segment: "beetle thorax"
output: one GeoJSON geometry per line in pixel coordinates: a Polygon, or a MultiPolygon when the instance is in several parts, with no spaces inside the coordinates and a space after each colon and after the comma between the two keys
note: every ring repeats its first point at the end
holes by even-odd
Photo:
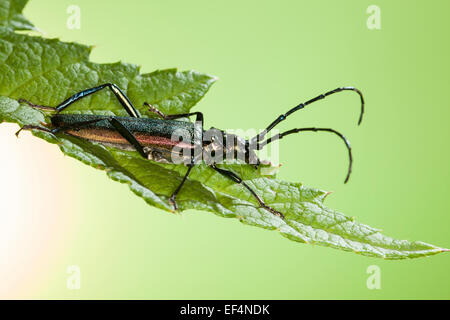
{"type": "Polygon", "coordinates": [[[218,129],[212,128],[209,130],[204,132],[203,155],[203,160],[207,163],[221,163],[225,161],[233,161],[237,160],[241,162],[252,164],[259,164],[259,160],[256,155],[255,150],[251,149],[247,140],[234,134],[228,133],[218,129]]]}

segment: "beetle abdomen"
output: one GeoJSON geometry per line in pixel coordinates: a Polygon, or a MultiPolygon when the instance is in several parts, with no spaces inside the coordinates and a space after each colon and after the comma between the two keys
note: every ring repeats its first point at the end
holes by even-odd
{"type": "MultiPolygon", "coordinates": [[[[193,123],[185,121],[168,120],[145,118],[114,117],[130,131],[137,134],[141,133],[147,136],[162,137],[171,139],[182,135],[186,137],[185,142],[189,142],[193,143],[194,139],[194,127],[193,123]]],[[[59,114],[52,117],[51,121],[54,127],[72,126],[78,123],[83,122],[90,121],[103,118],[105,120],[84,126],[83,129],[87,130],[100,129],[115,130],[108,120],[109,116],[88,115],[66,114],[59,114]]]]}
{"type": "MultiPolygon", "coordinates": [[[[166,120],[143,118],[114,117],[132,133],[142,146],[155,151],[155,153],[161,154],[161,158],[166,158],[164,162],[171,162],[170,155],[174,146],[185,149],[193,149],[194,127],[192,123],[184,121],[166,120]],[[181,134],[185,139],[181,143],[178,138],[181,134]]],[[[58,114],[51,118],[52,125],[57,128],[67,126],[75,126],[80,123],[100,119],[105,119],[94,123],[82,126],[78,129],[73,129],[65,130],[64,133],[84,139],[127,150],[133,150],[134,148],[111,124],[108,120],[109,116],[65,114],[58,114]]]]}

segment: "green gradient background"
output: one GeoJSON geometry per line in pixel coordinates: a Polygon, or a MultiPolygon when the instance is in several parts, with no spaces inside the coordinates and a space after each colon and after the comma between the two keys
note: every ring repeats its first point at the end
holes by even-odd
{"type": "MultiPolygon", "coordinates": [[[[193,69],[218,76],[219,80],[195,109],[204,111],[207,126],[226,128],[261,128],[294,104],[341,85],[354,85],[363,90],[367,101],[367,114],[362,126],[357,128],[358,98],[350,93],[339,95],[295,115],[281,129],[305,126],[332,127],[344,133],[352,142],[355,158],[354,172],[349,184],[343,185],[347,160],[345,150],[333,136],[309,134],[287,139],[280,144],[282,168],[278,177],[335,192],[326,200],[329,206],[372,226],[382,228],[386,234],[402,239],[419,240],[450,248],[449,225],[449,86],[450,82],[449,1],[228,1],[89,1],[33,0],[25,10],[26,16],[50,37],[96,45],[91,58],[96,62],[114,62],[118,60],[140,64],[144,72],[165,68],[193,69]],[[366,9],[372,3],[381,7],[382,29],[370,31],[366,26],[366,9]],[[81,30],[66,29],[67,6],[75,3],[81,7],[81,30]]],[[[33,289],[22,296],[34,298],[138,298],[161,299],[184,298],[255,298],[260,299],[345,298],[450,298],[450,254],[408,261],[386,261],[334,250],[291,242],[275,233],[243,225],[232,219],[223,219],[208,213],[189,211],[181,217],[168,214],[147,205],[124,186],[111,181],[103,174],[66,157],[71,164],[70,181],[56,181],[63,187],[71,185],[73,202],[67,203],[67,209],[49,206],[55,213],[72,215],[66,227],[70,238],[64,245],[64,253],[50,262],[47,270],[37,274],[33,289]],[[81,271],[81,290],[66,290],[66,267],[79,264],[81,271]],[[368,290],[366,269],[370,264],[381,267],[382,290],[368,290]]]]}

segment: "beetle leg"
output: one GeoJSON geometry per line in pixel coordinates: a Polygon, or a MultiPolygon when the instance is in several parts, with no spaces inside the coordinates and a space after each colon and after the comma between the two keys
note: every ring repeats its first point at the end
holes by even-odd
{"type": "Polygon", "coordinates": [[[180,114],[167,115],[165,114],[155,107],[147,102],[146,103],[145,101],[143,105],[148,107],[149,111],[154,113],[158,115],[162,118],[166,120],[173,120],[181,118],[185,118],[191,116],[196,115],[196,121],[200,121],[202,124],[202,128],[203,126],[203,114],[200,112],[195,112],[180,114]]]}
{"type": "Polygon", "coordinates": [[[231,171],[219,168],[214,164],[209,166],[210,167],[224,176],[245,187],[259,203],[261,207],[265,209],[276,216],[281,217],[279,218],[285,219],[285,217],[282,213],[277,211],[264,203],[264,201],[257,195],[255,191],[242,180],[238,175],[231,171]]]}
{"type": "Polygon", "coordinates": [[[181,189],[184,184],[194,165],[193,163],[189,163],[191,164],[187,165],[188,169],[182,180],[182,181],[173,193],[169,199],[169,203],[173,205],[175,211],[179,210],[178,209],[178,206],[176,200],[176,198],[181,189]]]}
{"type": "Polygon", "coordinates": [[[157,114],[159,116],[164,119],[166,118],[166,115],[158,109],[152,105],[147,102],[144,102],[143,105],[148,107],[148,110],[153,113],[157,114]]]}
{"type": "Polygon", "coordinates": [[[52,130],[45,127],[43,127],[35,125],[24,125],[15,133],[16,137],[18,137],[22,130],[38,130],[50,133],[53,133],[52,130]]]}
{"type": "Polygon", "coordinates": [[[50,110],[55,111],[55,109],[54,107],[39,105],[34,104],[31,102],[25,99],[20,98],[18,101],[20,103],[25,103],[29,105],[30,107],[35,108],[36,108],[44,110],[50,110]]]}
{"type": "Polygon", "coordinates": [[[114,94],[123,107],[131,117],[140,118],[140,115],[129,99],[118,86],[112,83],[106,83],[99,86],[87,89],[79,92],[73,95],[62,102],[58,106],[54,107],[39,105],[34,104],[24,99],[20,99],[17,101],[21,102],[26,103],[32,107],[47,110],[53,110],[59,112],[63,110],[75,102],[85,97],[105,88],[109,88],[114,94]]]}
{"type": "Polygon", "coordinates": [[[109,121],[114,127],[128,142],[134,146],[136,150],[140,153],[140,155],[146,159],[148,159],[148,155],[141,143],[139,142],[132,132],[127,129],[121,122],[114,117],[108,119],[109,121]]]}

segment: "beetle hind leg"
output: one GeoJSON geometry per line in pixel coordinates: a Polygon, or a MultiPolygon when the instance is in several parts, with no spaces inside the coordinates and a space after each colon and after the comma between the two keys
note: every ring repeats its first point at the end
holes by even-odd
{"type": "Polygon", "coordinates": [[[35,104],[25,99],[20,98],[18,101],[20,103],[24,103],[30,106],[30,107],[39,109],[46,110],[55,111],[56,109],[55,107],[40,105],[35,104]]]}
{"type": "Polygon", "coordinates": [[[19,137],[19,134],[24,130],[38,130],[49,133],[55,133],[54,130],[47,128],[45,123],[40,123],[44,126],[30,125],[25,125],[23,126],[15,133],[16,137],[19,137]]]}

